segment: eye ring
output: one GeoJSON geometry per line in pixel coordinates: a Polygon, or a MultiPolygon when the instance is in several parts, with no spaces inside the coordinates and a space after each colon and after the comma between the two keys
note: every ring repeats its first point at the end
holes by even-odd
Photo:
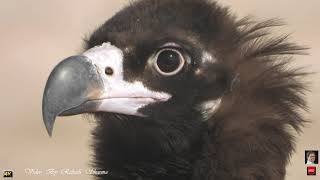
{"type": "MultiPolygon", "coordinates": [[[[156,71],[162,75],[167,76],[172,76],[178,74],[183,68],[186,62],[185,58],[184,57],[181,52],[176,49],[172,48],[164,48],[157,52],[157,53],[154,58],[154,62],[153,64],[156,70],[156,71]],[[172,71],[166,72],[160,68],[158,62],[159,64],[159,58],[162,53],[169,53],[170,51],[174,53],[176,58],[177,58],[177,56],[179,61],[177,66],[172,71]]],[[[171,56],[170,56],[171,58],[173,57],[171,56]]],[[[178,62],[173,62],[176,63],[178,62]]]]}

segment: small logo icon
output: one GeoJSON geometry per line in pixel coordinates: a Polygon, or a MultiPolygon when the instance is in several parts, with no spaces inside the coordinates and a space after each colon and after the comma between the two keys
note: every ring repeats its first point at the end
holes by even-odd
{"type": "Polygon", "coordinates": [[[307,169],[307,175],[309,176],[310,175],[315,176],[316,174],[316,167],[314,166],[308,166],[307,169]]]}
{"type": "Polygon", "coordinates": [[[318,156],[319,152],[316,150],[306,150],[305,153],[305,164],[310,165],[314,165],[318,164],[318,156]]]}
{"type": "Polygon", "coordinates": [[[4,170],[3,173],[3,177],[6,178],[12,178],[13,176],[13,171],[9,170],[4,170]]]}

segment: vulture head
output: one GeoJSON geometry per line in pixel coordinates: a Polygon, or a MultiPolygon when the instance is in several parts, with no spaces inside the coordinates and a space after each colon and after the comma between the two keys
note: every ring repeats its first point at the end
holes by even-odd
{"type": "Polygon", "coordinates": [[[288,42],[288,35],[271,37],[270,30],[274,27],[282,25],[281,21],[275,19],[259,22],[247,17],[240,20],[230,13],[228,9],[220,6],[216,2],[207,0],[137,0],[124,8],[92,33],[85,42],[85,51],[81,54],[67,58],[59,63],[51,73],[46,85],[43,98],[43,119],[48,132],[51,135],[56,116],[67,116],[85,113],[93,114],[98,126],[92,131],[95,155],[94,167],[109,173],[96,175],[98,179],[176,180],[197,180],[284,179],[286,166],[289,157],[294,148],[293,136],[288,130],[288,126],[299,131],[304,120],[300,113],[306,106],[303,96],[305,85],[302,81],[305,73],[288,65],[294,54],[304,54],[304,48],[288,42]]]}

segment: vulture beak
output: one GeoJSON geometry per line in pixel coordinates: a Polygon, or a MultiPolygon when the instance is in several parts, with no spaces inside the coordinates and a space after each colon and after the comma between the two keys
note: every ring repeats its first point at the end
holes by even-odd
{"type": "Polygon", "coordinates": [[[95,47],[78,56],[69,57],[58,64],[51,73],[46,84],[44,92],[42,106],[43,120],[49,135],[51,136],[55,120],[57,116],[66,116],[75,115],[83,113],[96,112],[111,112],[139,116],[145,116],[137,111],[148,104],[169,100],[171,96],[166,93],[153,91],[144,86],[142,82],[137,81],[133,82],[128,82],[123,79],[123,55],[121,50],[109,43],[105,43],[100,46],[95,47]]]}

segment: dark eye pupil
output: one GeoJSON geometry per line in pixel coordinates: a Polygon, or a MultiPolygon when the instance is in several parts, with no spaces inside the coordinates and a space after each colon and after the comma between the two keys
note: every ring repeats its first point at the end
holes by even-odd
{"type": "Polygon", "coordinates": [[[169,73],[174,71],[179,68],[179,66],[181,62],[179,54],[177,52],[170,50],[166,50],[162,52],[158,55],[157,64],[157,65],[161,71],[165,73],[169,73]]]}

